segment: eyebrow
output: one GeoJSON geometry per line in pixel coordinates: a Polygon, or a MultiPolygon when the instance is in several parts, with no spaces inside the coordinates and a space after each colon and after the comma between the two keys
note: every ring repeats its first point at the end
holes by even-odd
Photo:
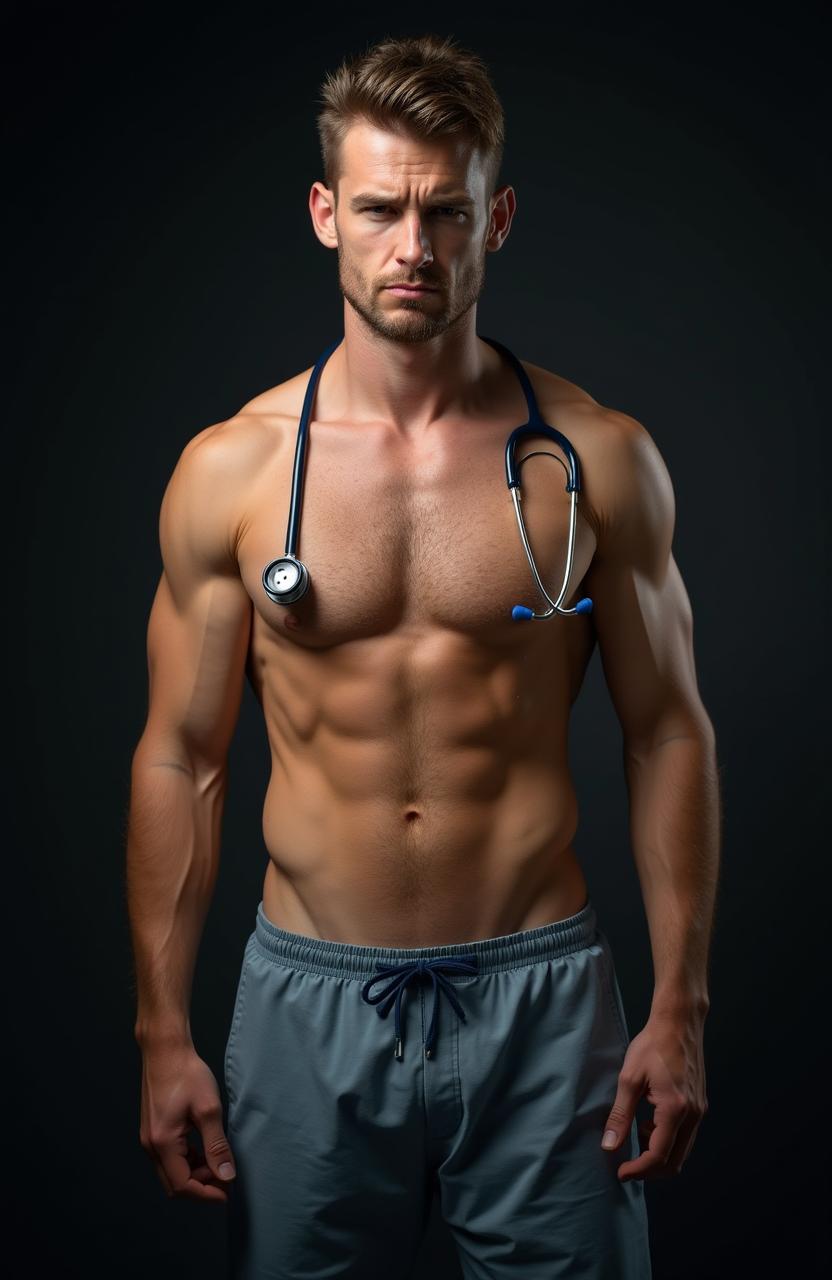
{"type": "MultiPolygon", "coordinates": [[[[362,205],[392,204],[397,202],[397,196],[366,192],[354,196],[350,200],[350,209],[355,210],[362,205]]],[[[431,195],[431,204],[439,201],[461,206],[473,206],[474,202],[467,192],[452,192],[448,193],[438,192],[431,195]]]]}

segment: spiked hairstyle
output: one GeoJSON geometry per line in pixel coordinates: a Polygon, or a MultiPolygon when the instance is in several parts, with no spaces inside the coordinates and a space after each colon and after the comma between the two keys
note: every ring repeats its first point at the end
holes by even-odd
{"type": "Polygon", "coordinates": [[[352,58],[346,58],[335,72],[327,73],[319,96],[322,108],[316,117],[326,186],[336,194],[341,170],[341,143],[350,126],[362,119],[380,128],[423,139],[456,133],[472,143],[483,157],[486,167],[486,196],[490,199],[496,189],[504,148],[504,112],[482,58],[458,46],[453,38],[428,34],[420,37],[386,38],[352,58]]]}

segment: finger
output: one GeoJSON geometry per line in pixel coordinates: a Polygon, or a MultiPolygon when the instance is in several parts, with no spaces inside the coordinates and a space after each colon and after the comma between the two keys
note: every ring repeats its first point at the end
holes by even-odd
{"type": "Polygon", "coordinates": [[[637,1130],[639,1145],[639,1151],[641,1152],[649,1148],[651,1138],[655,1125],[652,1119],[644,1123],[638,1125],[637,1130]]]}
{"type": "Polygon", "coordinates": [[[682,1122],[667,1161],[667,1174],[678,1174],[681,1170],[693,1145],[701,1119],[694,1111],[682,1122]]]}
{"type": "Polygon", "coordinates": [[[175,1196],[194,1199],[224,1201],[228,1197],[223,1189],[210,1183],[204,1184],[192,1176],[191,1166],[187,1157],[188,1147],[187,1137],[183,1134],[164,1144],[158,1144],[156,1149],[163,1169],[171,1187],[171,1194],[175,1196]]]}
{"type": "Polygon", "coordinates": [[[174,1192],[161,1160],[154,1149],[151,1154],[156,1171],[165,1192],[168,1197],[173,1196],[174,1192]]]}
{"type": "Polygon", "coordinates": [[[151,1138],[146,1138],[141,1129],[138,1135],[142,1148],[152,1160],[157,1177],[164,1189],[165,1196],[173,1196],[173,1189],[159,1154],[159,1143],[153,1142],[151,1138]]]}
{"type": "Polygon", "coordinates": [[[199,1113],[194,1115],[194,1120],[202,1139],[206,1162],[220,1186],[233,1180],[236,1175],[234,1159],[222,1124],[222,1109],[219,1096],[215,1095],[208,1104],[200,1108],[199,1113]]]}
{"type": "Polygon", "coordinates": [[[686,1161],[694,1144],[699,1128],[708,1111],[708,1101],[703,1089],[702,1094],[698,1097],[694,1104],[690,1106],[681,1126],[680,1131],[668,1162],[674,1173],[680,1172],[686,1161]]]}
{"type": "Polygon", "coordinates": [[[643,1177],[665,1165],[669,1154],[672,1149],[685,1113],[684,1109],[668,1102],[664,1103],[659,1102],[655,1105],[654,1118],[654,1126],[650,1134],[648,1147],[637,1159],[623,1162],[618,1168],[618,1175],[620,1182],[635,1177],[643,1177]]]}
{"type": "Polygon", "coordinates": [[[641,1095],[643,1086],[626,1080],[619,1073],[616,1096],[603,1127],[603,1134],[601,1144],[604,1149],[612,1151],[617,1150],[623,1140],[630,1132],[638,1101],[641,1095]]]}
{"type": "Polygon", "coordinates": [[[196,1147],[188,1145],[187,1157],[191,1170],[191,1177],[204,1184],[207,1182],[215,1182],[214,1174],[205,1160],[203,1152],[199,1151],[196,1147]]]}

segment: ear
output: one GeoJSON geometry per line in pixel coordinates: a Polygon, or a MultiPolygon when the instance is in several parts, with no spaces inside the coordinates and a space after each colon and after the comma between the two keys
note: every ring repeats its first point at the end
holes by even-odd
{"type": "Polygon", "coordinates": [[[327,248],[337,248],[338,240],[335,219],[335,193],[326,187],[319,181],[315,181],[312,185],[309,196],[309,208],[314,231],[320,242],[327,248]]]}

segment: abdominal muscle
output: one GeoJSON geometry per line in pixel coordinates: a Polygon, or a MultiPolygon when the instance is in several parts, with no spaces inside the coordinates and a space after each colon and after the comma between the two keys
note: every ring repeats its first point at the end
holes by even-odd
{"type": "Polygon", "coordinates": [[[535,681],[538,662],[510,653],[486,660],[481,649],[442,635],[393,636],[312,652],[283,642],[276,651],[262,633],[258,645],[261,699],[272,751],[272,773],[264,803],[263,832],[269,858],[263,885],[263,911],[274,924],[296,934],[362,945],[414,947],[462,943],[525,930],[575,914],[587,901],[587,885],[571,844],[577,825],[577,800],[567,764],[566,732],[570,694],[566,666],[535,681]]]}

